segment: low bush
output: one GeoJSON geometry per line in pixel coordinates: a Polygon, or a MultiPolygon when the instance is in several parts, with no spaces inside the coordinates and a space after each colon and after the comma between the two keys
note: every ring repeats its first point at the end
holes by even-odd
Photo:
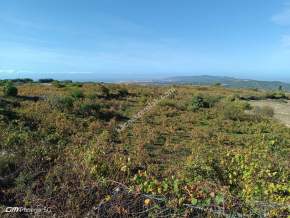
{"type": "Polygon", "coordinates": [[[214,106],[221,98],[221,96],[209,96],[199,95],[195,95],[192,100],[192,102],[191,106],[193,111],[196,111],[200,109],[201,108],[210,108],[214,106]]]}
{"type": "Polygon", "coordinates": [[[80,105],[79,104],[78,108],[75,109],[75,113],[84,117],[89,116],[98,116],[100,111],[101,107],[99,104],[93,103],[84,103],[80,105]]]}
{"type": "Polygon", "coordinates": [[[261,100],[265,99],[265,97],[256,95],[247,95],[243,96],[239,96],[239,99],[242,100],[261,100]]]}
{"type": "Polygon", "coordinates": [[[76,99],[84,98],[84,94],[83,91],[76,89],[77,90],[73,90],[71,93],[71,97],[75,98],[76,99]]]}
{"type": "Polygon", "coordinates": [[[74,99],[73,97],[67,96],[56,96],[58,97],[53,97],[49,99],[49,103],[52,108],[55,108],[62,111],[67,110],[73,107],[74,99]]]}
{"type": "Polygon", "coordinates": [[[286,92],[280,91],[277,91],[273,92],[267,92],[266,94],[266,98],[271,99],[288,99],[288,98],[285,93],[286,92]]]}
{"type": "Polygon", "coordinates": [[[93,100],[97,98],[98,97],[97,93],[93,92],[92,92],[88,94],[87,97],[89,99],[93,100]]]}
{"type": "Polygon", "coordinates": [[[14,86],[12,82],[8,82],[4,85],[4,89],[3,92],[4,90],[4,95],[6,96],[10,96],[14,97],[18,95],[18,89],[14,86]]]}
{"type": "Polygon", "coordinates": [[[182,104],[182,102],[177,101],[173,99],[165,99],[163,100],[159,103],[159,105],[164,107],[165,106],[171,107],[174,108],[181,110],[186,110],[187,106],[188,105],[182,104]]]}
{"type": "Polygon", "coordinates": [[[53,80],[52,85],[58,88],[64,88],[65,86],[66,85],[58,81],[54,81],[53,80]]]}
{"type": "Polygon", "coordinates": [[[100,92],[102,93],[100,93],[102,97],[107,98],[110,96],[110,89],[105,86],[106,85],[99,84],[100,88],[100,92]]]}
{"type": "Polygon", "coordinates": [[[79,88],[83,86],[83,84],[78,82],[73,82],[69,84],[71,85],[69,86],[75,87],[79,87],[79,88]]]}
{"type": "Polygon", "coordinates": [[[118,90],[118,95],[122,97],[125,97],[129,95],[129,93],[128,89],[124,88],[120,88],[122,89],[118,90]]]}
{"type": "Polygon", "coordinates": [[[17,163],[16,158],[14,155],[8,154],[1,154],[0,152],[0,174],[1,176],[8,175],[13,172],[16,168],[17,163]]]}
{"type": "Polygon", "coordinates": [[[250,105],[247,103],[239,101],[234,101],[236,102],[223,102],[222,109],[221,107],[222,114],[224,119],[227,119],[235,121],[239,120],[243,120],[246,118],[245,111],[249,109],[250,105]]]}

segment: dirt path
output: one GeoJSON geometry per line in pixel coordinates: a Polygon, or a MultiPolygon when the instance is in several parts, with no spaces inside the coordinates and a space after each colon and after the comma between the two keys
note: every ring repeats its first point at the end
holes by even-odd
{"type": "Polygon", "coordinates": [[[289,101],[286,103],[281,102],[272,100],[263,100],[259,101],[250,101],[250,104],[253,106],[269,106],[273,108],[274,110],[274,117],[283,123],[287,126],[290,127],[290,101],[289,101]]]}

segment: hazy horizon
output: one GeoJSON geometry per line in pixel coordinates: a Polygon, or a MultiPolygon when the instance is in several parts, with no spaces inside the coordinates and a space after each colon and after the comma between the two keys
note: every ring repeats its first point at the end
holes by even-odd
{"type": "Polygon", "coordinates": [[[176,77],[180,77],[203,76],[209,76],[224,77],[228,77],[238,79],[250,80],[265,81],[278,81],[286,83],[290,83],[290,79],[277,79],[265,78],[261,79],[257,78],[241,77],[232,75],[214,74],[172,74],[168,75],[168,74],[161,76],[153,76],[149,77],[145,75],[137,75],[133,76],[130,74],[124,74],[120,76],[112,75],[108,77],[100,75],[87,73],[78,74],[72,73],[61,73],[53,74],[55,73],[39,74],[35,75],[27,73],[17,74],[13,76],[1,77],[0,75],[0,79],[22,79],[27,78],[32,79],[36,81],[40,79],[44,79],[65,80],[69,80],[81,82],[110,82],[114,83],[123,82],[130,82],[137,81],[135,82],[155,81],[168,79],[176,77]]]}

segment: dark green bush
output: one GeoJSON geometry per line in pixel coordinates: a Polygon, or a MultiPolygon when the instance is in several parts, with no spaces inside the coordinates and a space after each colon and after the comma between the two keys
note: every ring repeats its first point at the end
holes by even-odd
{"type": "Polygon", "coordinates": [[[13,172],[16,168],[17,163],[16,158],[14,155],[8,154],[0,154],[0,175],[2,176],[7,175],[13,172]]]}
{"type": "Polygon", "coordinates": [[[271,99],[288,99],[288,98],[285,93],[286,92],[281,91],[278,91],[274,92],[267,92],[266,94],[266,98],[271,99]]]}
{"type": "Polygon", "coordinates": [[[239,96],[238,98],[241,100],[261,100],[265,99],[265,97],[256,95],[247,95],[243,96],[239,96]]]}
{"type": "Polygon", "coordinates": [[[192,100],[192,110],[195,111],[196,111],[201,108],[204,108],[205,106],[204,98],[201,96],[194,96],[192,100]]]}
{"type": "Polygon", "coordinates": [[[7,82],[4,86],[4,95],[7,96],[14,96],[14,97],[18,95],[18,89],[14,86],[12,82],[7,82]]]}
{"type": "Polygon", "coordinates": [[[125,88],[121,88],[123,89],[118,90],[118,95],[122,97],[125,97],[129,95],[129,93],[127,89],[125,88]]]}
{"type": "Polygon", "coordinates": [[[219,82],[215,83],[212,85],[219,87],[223,85],[219,82]]]}
{"type": "Polygon", "coordinates": [[[195,95],[192,100],[192,110],[195,111],[199,110],[201,108],[210,108],[214,106],[221,98],[220,96],[209,96],[199,95],[195,95]]]}

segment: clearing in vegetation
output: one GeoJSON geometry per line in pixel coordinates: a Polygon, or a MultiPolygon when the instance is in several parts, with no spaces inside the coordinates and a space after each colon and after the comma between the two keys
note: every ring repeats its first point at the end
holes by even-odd
{"type": "Polygon", "coordinates": [[[274,117],[278,120],[285,124],[286,126],[290,127],[290,101],[268,100],[262,100],[260,101],[252,101],[250,102],[252,106],[264,107],[267,106],[272,107],[274,111],[274,117]]]}

